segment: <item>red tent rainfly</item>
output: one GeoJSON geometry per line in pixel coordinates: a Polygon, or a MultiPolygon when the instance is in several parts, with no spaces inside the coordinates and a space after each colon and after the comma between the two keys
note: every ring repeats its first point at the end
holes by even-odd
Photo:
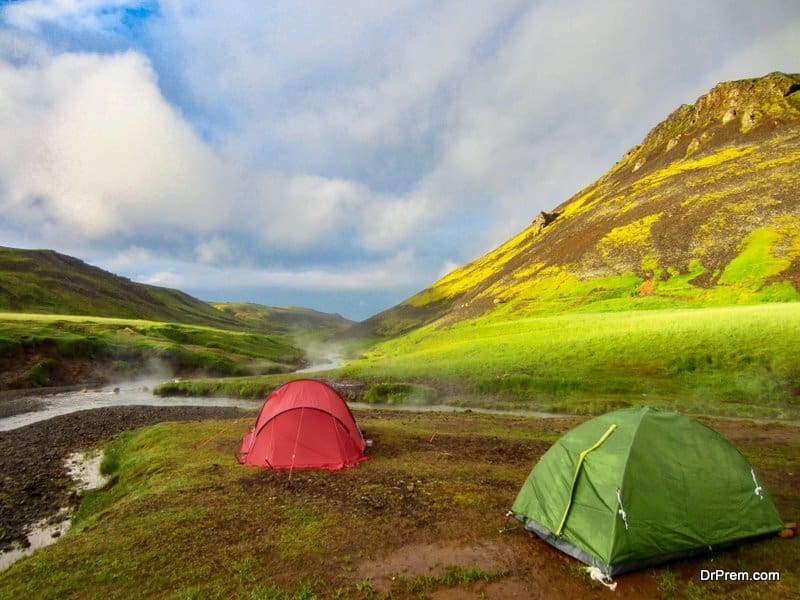
{"type": "Polygon", "coordinates": [[[279,469],[321,469],[336,470],[346,467],[352,467],[369,457],[364,454],[366,443],[346,402],[333,388],[318,380],[305,379],[292,381],[276,389],[268,396],[255,423],[243,437],[239,457],[240,464],[279,469]]]}

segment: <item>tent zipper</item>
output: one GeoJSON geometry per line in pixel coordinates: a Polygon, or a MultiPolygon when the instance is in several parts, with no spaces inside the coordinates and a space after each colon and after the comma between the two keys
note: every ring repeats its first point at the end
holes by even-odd
{"type": "Polygon", "coordinates": [[[555,533],[558,537],[561,535],[567,518],[571,508],[574,492],[579,474],[586,456],[600,446],[611,434],[616,428],[617,424],[611,424],[605,433],[590,447],[584,450],[579,454],[578,461],[570,490],[568,501],[561,521],[555,533]]]}

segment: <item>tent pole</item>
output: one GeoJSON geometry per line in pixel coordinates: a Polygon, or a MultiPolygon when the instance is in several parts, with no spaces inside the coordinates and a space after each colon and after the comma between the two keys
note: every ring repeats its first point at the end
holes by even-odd
{"type": "Polygon", "coordinates": [[[305,407],[301,407],[300,418],[298,424],[292,455],[292,461],[290,466],[289,475],[289,480],[288,478],[289,485],[291,485],[293,470],[295,462],[296,455],[296,451],[299,439],[300,432],[302,425],[303,416],[305,407]]]}

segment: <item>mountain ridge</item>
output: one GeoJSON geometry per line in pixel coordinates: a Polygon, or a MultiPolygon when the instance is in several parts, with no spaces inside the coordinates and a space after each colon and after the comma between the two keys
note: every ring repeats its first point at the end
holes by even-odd
{"type": "Polygon", "coordinates": [[[235,330],[255,330],[268,333],[285,333],[295,329],[310,329],[326,326],[343,327],[352,322],[340,316],[298,307],[274,307],[251,303],[208,303],[179,290],[135,282],[87,263],[77,258],[49,249],[19,249],[0,246],[0,311],[51,314],[79,315],[164,321],[192,325],[202,325],[235,330]]]}
{"type": "Polygon", "coordinates": [[[776,73],[757,78],[721,83],[689,105],[683,104],[649,132],[642,143],[631,149],[605,174],[550,211],[540,213],[528,227],[497,248],[450,273],[402,303],[367,319],[361,326],[382,336],[396,335],[429,323],[445,324],[481,316],[520,316],[573,310],[717,305],[800,299],[800,233],[797,226],[800,209],[800,75],[776,73]]]}

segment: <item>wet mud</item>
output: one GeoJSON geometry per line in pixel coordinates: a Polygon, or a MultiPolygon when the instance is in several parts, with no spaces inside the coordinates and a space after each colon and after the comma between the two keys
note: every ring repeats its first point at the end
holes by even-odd
{"type": "MultiPolygon", "coordinates": [[[[90,448],[120,432],[164,421],[176,421],[239,418],[248,413],[237,408],[219,407],[172,407],[127,406],[81,411],[57,417],[8,431],[0,431],[0,552],[27,543],[26,529],[28,525],[59,513],[60,509],[77,507],[79,498],[65,465],[66,458],[73,452],[90,448]]],[[[35,402],[29,399],[18,399],[16,403],[35,402]]]]}

